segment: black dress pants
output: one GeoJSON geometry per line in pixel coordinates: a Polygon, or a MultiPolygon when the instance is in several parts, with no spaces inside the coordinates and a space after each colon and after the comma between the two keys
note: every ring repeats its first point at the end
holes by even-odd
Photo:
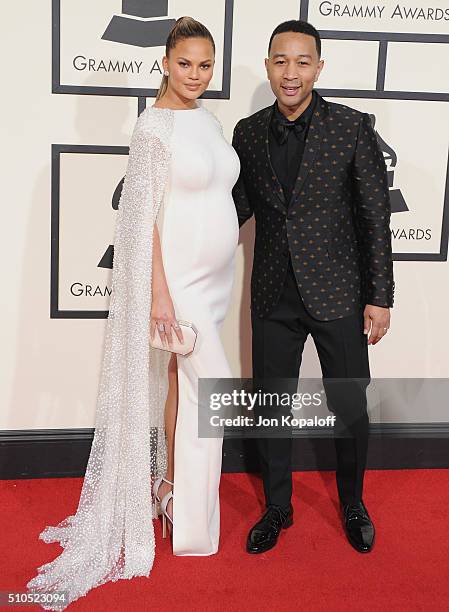
{"type": "MultiPolygon", "coordinates": [[[[346,317],[330,321],[321,321],[314,318],[307,312],[299,292],[290,260],[282,295],[275,308],[266,319],[252,315],[252,332],[253,378],[259,389],[273,391],[273,379],[289,378],[291,389],[284,386],[283,392],[295,393],[298,379],[304,345],[309,333],[312,335],[320,361],[328,408],[335,416],[334,433],[337,461],[336,479],[339,496],[343,504],[361,501],[367,450],[369,420],[367,412],[366,387],[370,383],[367,337],[363,332],[363,309],[346,317]]],[[[292,441],[291,437],[258,437],[258,446],[266,501],[266,505],[277,505],[287,509],[290,504],[292,489],[291,464],[292,441]]],[[[267,408],[258,408],[266,417],[267,408]]]]}

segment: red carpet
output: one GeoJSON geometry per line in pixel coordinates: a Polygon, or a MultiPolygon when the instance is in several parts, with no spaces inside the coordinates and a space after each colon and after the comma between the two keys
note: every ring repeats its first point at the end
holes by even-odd
{"type": "MultiPolygon", "coordinates": [[[[242,474],[224,474],[221,487],[221,549],[217,555],[210,557],[172,557],[168,540],[162,541],[160,523],[157,523],[157,556],[150,578],[123,580],[101,586],[70,606],[69,610],[103,611],[150,610],[155,612],[201,610],[258,610],[352,611],[419,610],[449,610],[449,501],[448,470],[405,470],[401,471],[367,471],[365,479],[365,501],[377,529],[376,545],[371,553],[363,555],[354,551],[344,537],[337,513],[334,473],[328,472],[295,473],[294,484],[295,525],[283,532],[276,548],[262,555],[250,556],[244,550],[247,530],[260,514],[263,489],[257,476],[242,474]]],[[[35,573],[36,567],[54,558],[60,549],[59,544],[46,544],[36,538],[45,525],[53,525],[76,509],[82,479],[7,480],[0,483],[2,536],[0,590],[24,591],[26,583],[35,573]]],[[[36,606],[15,606],[12,610],[33,610],[36,606]]]]}

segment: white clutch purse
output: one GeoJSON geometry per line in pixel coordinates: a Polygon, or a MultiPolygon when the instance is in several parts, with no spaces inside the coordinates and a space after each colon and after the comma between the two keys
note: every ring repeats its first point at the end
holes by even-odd
{"type": "Polygon", "coordinates": [[[186,356],[193,352],[196,342],[198,331],[192,323],[185,321],[177,320],[182,332],[184,343],[180,342],[175,332],[172,329],[172,342],[170,347],[167,340],[163,343],[156,328],[153,339],[150,338],[150,345],[154,348],[186,356]]]}

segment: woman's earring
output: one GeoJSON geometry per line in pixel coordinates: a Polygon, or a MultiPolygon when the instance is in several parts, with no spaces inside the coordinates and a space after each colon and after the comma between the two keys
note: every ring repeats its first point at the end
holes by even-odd
{"type": "Polygon", "coordinates": [[[168,77],[169,75],[169,71],[167,70],[164,71],[164,76],[168,77]]]}

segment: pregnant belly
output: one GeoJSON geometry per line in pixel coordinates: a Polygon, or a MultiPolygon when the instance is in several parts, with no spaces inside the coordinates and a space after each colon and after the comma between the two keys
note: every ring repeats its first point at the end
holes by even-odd
{"type": "Polygon", "coordinates": [[[162,249],[165,271],[173,282],[195,282],[201,279],[205,279],[213,275],[232,274],[234,258],[238,242],[239,230],[237,216],[232,198],[211,196],[199,202],[173,201],[169,202],[164,216],[162,249]]]}

